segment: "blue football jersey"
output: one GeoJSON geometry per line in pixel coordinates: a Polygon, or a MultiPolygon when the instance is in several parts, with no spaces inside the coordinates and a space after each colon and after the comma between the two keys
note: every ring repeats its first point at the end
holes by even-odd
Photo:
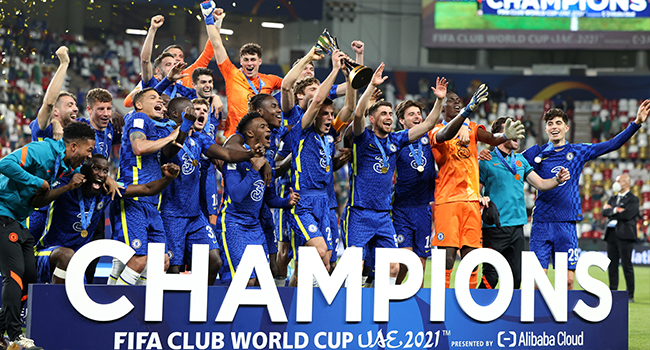
{"type": "Polygon", "coordinates": [[[434,196],[436,173],[433,155],[430,147],[428,135],[425,134],[418,140],[401,149],[397,154],[396,171],[396,182],[394,187],[393,206],[404,205],[408,206],[417,205],[427,205],[434,200],[434,196]],[[417,153],[420,157],[420,162],[418,163],[416,157],[417,153]],[[420,165],[423,172],[417,170],[420,165]]]}
{"type": "Polygon", "coordinates": [[[162,215],[166,215],[180,217],[194,217],[202,214],[200,198],[201,187],[200,182],[200,166],[201,154],[205,152],[214,142],[210,137],[202,133],[194,132],[191,137],[187,137],[182,149],[170,160],[163,159],[163,163],[171,162],[178,165],[181,169],[179,176],[166,187],[163,191],[162,200],[160,210],[162,215]]]}
{"type": "MultiPolygon", "coordinates": [[[[93,128],[95,131],[95,149],[93,150],[93,154],[102,154],[105,158],[109,159],[111,151],[111,147],[115,144],[119,144],[119,140],[114,138],[115,134],[113,126],[111,122],[109,122],[106,128],[102,131],[97,130],[93,128]]],[[[89,119],[81,118],[76,121],[80,121],[92,126],[89,119]]]]}
{"type": "MultiPolygon", "coordinates": [[[[126,115],[124,119],[125,124],[122,139],[122,146],[120,152],[120,167],[119,171],[118,182],[128,185],[135,184],[144,184],[161,178],[160,165],[160,151],[151,154],[138,156],[133,153],[130,137],[131,133],[136,132],[143,132],[148,140],[156,140],[165,137],[169,134],[169,130],[162,127],[157,126],[155,122],[144,113],[134,112],[126,115]]],[[[159,201],[159,196],[150,196],[148,197],[133,198],[136,200],[145,201],[157,206],[159,201]]]]}
{"type": "Polygon", "coordinates": [[[374,132],[365,128],[362,134],[354,137],[353,152],[350,175],[350,206],[378,210],[391,210],[392,180],[397,161],[398,152],[409,144],[408,131],[392,132],[385,138],[376,138],[374,132]],[[387,157],[387,165],[384,161],[381,151],[378,147],[377,141],[387,157]],[[387,168],[384,173],[383,168],[387,168]]]}
{"type": "Polygon", "coordinates": [[[303,130],[301,124],[299,123],[293,126],[289,135],[293,159],[292,163],[291,182],[292,186],[295,191],[313,190],[327,190],[333,186],[333,158],[335,151],[334,136],[330,134],[323,135],[322,138],[315,132],[313,125],[303,130]]]}
{"type": "Polygon", "coordinates": [[[611,151],[618,149],[633,136],[640,126],[632,122],[625,130],[610,140],[596,144],[567,144],[557,152],[551,143],[542,146],[536,145],[526,150],[523,154],[538,175],[543,178],[552,178],[560,171],[561,167],[567,168],[571,176],[570,180],[549,191],[539,192],[535,202],[533,213],[533,221],[544,222],[555,222],[578,221],[583,220],[579,187],[579,179],[585,163],[611,151]]]}
{"type": "Polygon", "coordinates": [[[38,119],[36,119],[31,122],[29,126],[31,131],[31,141],[42,141],[46,138],[53,138],[53,131],[51,123],[45,130],[41,130],[38,123],[38,119]]]}
{"type": "MultiPolygon", "coordinates": [[[[104,214],[104,209],[108,207],[111,203],[111,196],[106,194],[100,194],[88,197],[83,195],[80,187],[72,191],[68,191],[63,194],[52,203],[48,212],[45,228],[43,235],[37,243],[36,248],[38,250],[53,246],[60,246],[70,248],[76,251],[85,244],[91,241],[93,235],[98,225],[103,224],[104,214]],[[90,214],[91,207],[93,210],[88,226],[84,229],[82,222],[82,214],[86,217],[90,214]],[[81,211],[80,198],[84,203],[84,212],[81,211]]],[[[69,178],[62,178],[60,183],[65,184],[69,182],[69,178]]]]}

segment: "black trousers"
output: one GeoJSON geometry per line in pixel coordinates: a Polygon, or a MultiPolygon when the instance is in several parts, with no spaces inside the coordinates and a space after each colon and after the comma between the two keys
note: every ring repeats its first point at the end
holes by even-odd
{"type": "Polygon", "coordinates": [[[34,253],[34,239],[28,229],[24,228],[14,219],[4,216],[0,216],[0,271],[3,277],[2,302],[2,308],[0,312],[0,335],[6,330],[10,339],[14,341],[22,332],[21,328],[22,324],[20,316],[23,305],[27,298],[28,284],[36,282],[36,265],[34,253]]]}
{"type": "Polygon", "coordinates": [[[635,241],[631,240],[623,240],[618,237],[612,228],[608,228],[607,237],[607,252],[608,256],[611,260],[608,270],[610,290],[618,290],[619,282],[619,259],[622,266],[629,298],[633,298],[635,286],[634,277],[634,271],[631,258],[633,248],[635,241]]]}
{"type": "MultiPolygon", "coordinates": [[[[519,290],[521,282],[521,254],[525,245],[525,241],[523,231],[523,226],[511,226],[502,228],[490,227],[483,227],[483,248],[491,248],[502,254],[508,262],[512,270],[514,282],[514,288],[519,290]]],[[[496,270],[491,264],[483,264],[483,277],[479,288],[487,288],[491,289],[496,288],[499,278],[496,270]]]]}

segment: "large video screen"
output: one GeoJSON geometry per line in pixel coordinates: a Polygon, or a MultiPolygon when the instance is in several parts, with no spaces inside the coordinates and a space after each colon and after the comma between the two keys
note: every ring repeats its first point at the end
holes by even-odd
{"type": "MultiPolygon", "coordinates": [[[[571,30],[571,17],[552,17],[520,16],[489,14],[479,14],[487,4],[483,5],[475,1],[435,1],[435,28],[440,30],[451,29],[462,29],[527,30],[554,30],[567,31],[571,30]]],[[[583,31],[650,31],[650,18],[645,17],[629,18],[595,18],[586,16],[578,18],[578,30],[583,31]]],[[[503,0],[491,0],[490,2],[504,6],[513,8],[515,1],[503,0]]]]}

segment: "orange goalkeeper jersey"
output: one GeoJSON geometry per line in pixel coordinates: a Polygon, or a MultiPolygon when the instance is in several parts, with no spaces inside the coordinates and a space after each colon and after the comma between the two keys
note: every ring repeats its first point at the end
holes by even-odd
{"type": "Polygon", "coordinates": [[[435,189],[435,204],[441,204],[450,202],[469,201],[478,201],[480,192],[479,189],[479,173],[477,143],[478,138],[477,135],[478,128],[486,129],[485,127],[470,121],[469,132],[470,144],[466,147],[461,145],[458,138],[440,143],[435,142],[437,132],[443,128],[444,124],[437,124],[429,134],[432,152],[439,168],[435,189]]]}

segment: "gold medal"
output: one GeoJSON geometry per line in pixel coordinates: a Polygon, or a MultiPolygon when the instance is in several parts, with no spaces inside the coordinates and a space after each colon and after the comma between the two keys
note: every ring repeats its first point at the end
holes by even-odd
{"type": "Polygon", "coordinates": [[[199,161],[195,159],[192,161],[192,165],[195,167],[197,166],[199,162],[197,162],[199,161]]]}
{"type": "Polygon", "coordinates": [[[85,229],[83,229],[80,234],[81,234],[81,237],[86,238],[88,235],[88,231],[85,229]]]}
{"type": "Polygon", "coordinates": [[[424,171],[424,166],[420,165],[417,167],[417,171],[421,173],[422,172],[424,171]]]}
{"type": "Polygon", "coordinates": [[[386,174],[388,172],[388,168],[386,167],[382,167],[381,170],[382,174],[386,174]]]}
{"type": "Polygon", "coordinates": [[[520,180],[521,178],[522,177],[518,174],[517,174],[513,177],[517,180],[520,180]]]}
{"type": "Polygon", "coordinates": [[[330,171],[330,167],[328,164],[325,169],[327,173],[328,172],[330,171]]]}

